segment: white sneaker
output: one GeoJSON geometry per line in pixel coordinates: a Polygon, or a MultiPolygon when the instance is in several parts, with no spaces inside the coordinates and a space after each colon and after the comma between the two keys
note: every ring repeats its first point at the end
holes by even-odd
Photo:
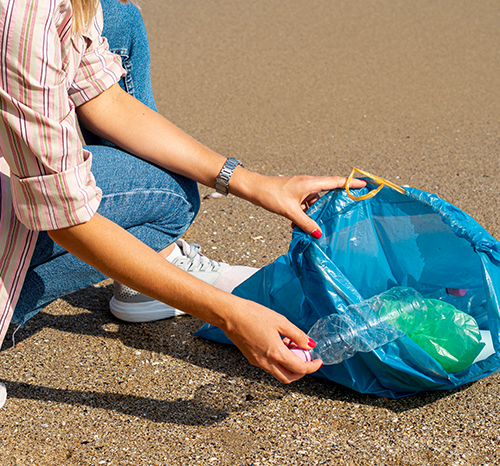
{"type": "MultiPolygon", "coordinates": [[[[236,287],[256,272],[257,268],[241,266],[231,266],[225,263],[212,260],[200,253],[200,246],[196,244],[189,244],[180,238],[176,243],[181,251],[181,255],[172,260],[173,264],[197,278],[219,289],[230,293],[236,287]]],[[[112,314],[119,319],[128,322],[148,322],[182,315],[186,313],[145,295],[115,281],[114,286],[114,295],[110,302],[110,309],[112,314]]]]}
{"type": "Polygon", "coordinates": [[[7,391],[5,385],[2,383],[0,383],[0,409],[3,407],[6,401],[7,397],[7,391]]]}

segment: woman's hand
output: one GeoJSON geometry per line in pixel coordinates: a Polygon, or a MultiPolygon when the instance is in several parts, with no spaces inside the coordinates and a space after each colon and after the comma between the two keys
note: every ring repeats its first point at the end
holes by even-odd
{"type": "Polygon", "coordinates": [[[322,366],[322,362],[318,359],[307,363],[290,351],[281,337],[285,336],[285,342],[290,340],[305,350],[312,349],[315,344],[307,335],[291,323],[283,316],[269,309],[254,302],[238,298],[237,307],[229,314],[229,318],[223,329],[226,334],[239,349],[252,365],[260,367],[283,383],[290,383],[318,370],[322,366]]]}
{"type": "Polygon", "coordinates": [[[307,336],[284,317],[269,309],[256,303],[222,291],[204,282],[173,265],[128,232],[99,214],[95,214],[87,223],[49,232],[50,237],[72,254],[114,279],[138,291],[184,311],[224,330],[229,338],[234,342],[251,363],[262,368],[284,383],[289,383],[319,369],[322,361],[305,362],[289,350],[282,341],[281,336],[286,337],[304,349],[310,349],[307,336]]]}
{"type": "MultiPolygon", "coordinates": [[[[250,172],[241,167],[237,167],[230,182],[230,192],[266,209],[291,220],[293,225],[297,226],[307,233],[317,238],[321,237],[321,231],[318,225],[304,212],[318,200],[320,192],[340,188],[345,188],[346,178],[323,176],[319,177],[307,176],[265,176],[250,172]]],[[[367,182],[353,178],[350,188],[363,188],[367,182]]]]}

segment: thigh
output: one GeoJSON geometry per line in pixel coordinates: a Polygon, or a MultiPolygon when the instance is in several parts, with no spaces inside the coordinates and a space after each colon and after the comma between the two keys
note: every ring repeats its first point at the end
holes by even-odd
{"type": "MultiPolygon", "coordinates": [[[[197,184],[192,180],[168,171],[113,147],[105,146],[84,146],[93,154],[92,169],[97,184],[104,194],[97,212],[130,232],[156,250],[163,249],[180,236],[190,225],[198,212],[200,200],[197,184]]],[[[30,266],[35,267],[52,260],[68,252],[52,241],[46,232],[40,232],[30,266]]]]}
{"type": "Polygon", "coordinates": [[[167,228],[169,223],[177,225],[179,221],[190,222],[188,212],[196,214],[200,203],[198,190],[196,182],[180,175],[176,174],[115,148],[104,146],[85,146],[93,154],[92,171],[95,177],[97,185],[102,189],[103,195],[98,213],[127,229],[139,225],[149,223],[164,224],[167,228]]]}

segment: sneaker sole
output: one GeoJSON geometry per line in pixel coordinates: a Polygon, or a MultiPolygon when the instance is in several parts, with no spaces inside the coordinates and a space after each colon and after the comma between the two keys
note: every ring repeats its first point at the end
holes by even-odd
{"type": "Polygon", "coordinates": [[[184,312],[167,305],[159,301],[151,301],[140,304],[140,310],[138,310],[139,303],[133,303],[129,304],[112,297],[109,304],[111,313],[117,318],[123,321],[137,323],[148,322],[180,316],[185,314],[184,312]]]}

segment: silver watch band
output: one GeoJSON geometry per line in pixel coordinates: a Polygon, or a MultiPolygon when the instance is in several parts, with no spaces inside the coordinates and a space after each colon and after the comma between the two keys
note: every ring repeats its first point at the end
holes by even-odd
{"type": "Polygon", "coordinates": [[[218,176],[215,181],[215,188],[217,192],[224,195],[228,194],[229,185],[229,181],[236,167],[240,164],[243,168],[243,163],[235,158],[231,157],[226,160],[218,176]]]}

